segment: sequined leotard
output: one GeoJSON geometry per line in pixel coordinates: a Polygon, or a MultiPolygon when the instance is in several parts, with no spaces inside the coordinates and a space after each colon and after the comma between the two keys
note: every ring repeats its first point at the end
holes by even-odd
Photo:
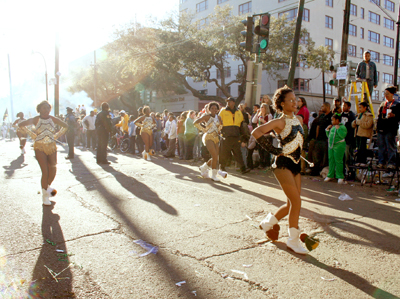
{"type": "Polygon", "coordinates": [[[34,143],[34,149],[39,150],[43,152],[47,155],[49,155],[57,151],[56,143],[54,139],[54,135],[56,131],[56,126],[51,118],[45,119],[39,118],[39,120],[35,127],[35,132],[37,136],[34,143]]]}
{"type": "Polygon", "coordinates": [[[278,136],[278,139],[280,139],[282,146],[282,154],[275,159],[276,168],[284,169],[285,168],[291,171],[295,175],[299,174],[301,170],[301,163],[299,163],[301,158],[301,152],[303,144],[304,132],[302,127],[297,117],[289,118],[285,116],[281,117],[285,119],[285,127],[278,136]]]}
{"type": "Polygon", "coordinates": [[[152,135],[153,131],[152,131],[155,125],[153,121],[153,118],[149,116],[146,116],[143,121],[142,123],[143,125],[141,129],[141,133],[146,133],[150,135],[152,135]]]}
{"type": "Polygon", "coordinates": [[[26,136],[26,133],[22,131],[18,125],[20,123],[24,121],[26,121],[26,119],[19,119],[16,126],[17,132],[25,136],[26,136]]]}
{"type": "Polygon", "coordinates": [[[215,115],[215,117],[210,116],[209,120],[205,123],[205,128],[204,132],[205,132],[202,138],[203,144],[206,145],[206,141],[209,140],[213,141],[216,144],[220,143],[219,142],[219,138],[220,124],[218,115],[215,115]]]}

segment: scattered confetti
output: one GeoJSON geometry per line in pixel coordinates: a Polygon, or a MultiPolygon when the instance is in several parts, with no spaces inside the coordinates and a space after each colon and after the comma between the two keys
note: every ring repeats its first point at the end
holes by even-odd
{"type": "Polygon", "coordinates": [[[181,286],[184,284],[186,284],[186,281],[181,281],[175,284],[180,287],[181,286]]]}

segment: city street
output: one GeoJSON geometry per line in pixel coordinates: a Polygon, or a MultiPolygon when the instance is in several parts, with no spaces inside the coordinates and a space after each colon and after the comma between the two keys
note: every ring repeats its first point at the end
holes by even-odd
{"type": "Polygon", "coordinates": [[[322,178],[303,176],[302,205],[300,224],[301,230],[320,239],[320,246],[305,257],[286,250],[288,219],[281,220],[280,238],[277,243],[263,242],[265,235],[258,227],[260,221],[270,212],[274,211],[287,200],[271,171],[254,170],[244,176],[230,167],[228,177],[219,183],[200,177],[198,167],[185,161],[154,156],[150,162],[131,155],[109,153],[110,166],[95,164],[95,152],[75,148],[75,159],[66,161],[67,147],[58,146],[58,172],[53,185],[58,191],[50,206],[42,206],[40,179],[40,169],[29,142],[25,156],[21,156],[17,141],[0,140],[1,184],[2,188],[0,220],[0,292],[3,298],[27,298],[27,292],[33,298],[326,298],[400,298],[400,202],[394,200],[399,196],[386,193],[387,186],[362,187],[358,184],[339,185],[335,182],[323,183],[322,178]],[[354,200],[342,201],[338,198],[344,192],[354,200]],[[153,246],[146,249],[137,244],[139,239],[153,246]]]}

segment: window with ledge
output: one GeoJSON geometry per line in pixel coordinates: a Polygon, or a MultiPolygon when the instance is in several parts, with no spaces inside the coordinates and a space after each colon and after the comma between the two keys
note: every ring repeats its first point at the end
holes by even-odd
{"type": "Polygon", "coordinates": [[[350,4],[350,14],[356,16],[357,16],[357,6],[353,4],[350,4]]]}
{"type": "Polygon", "coordinates": [[[308,44],[309,36],[310,38],[310,33],[307,32],[306,34],[303,34],[302,38],[300,40],[300,44],[308,44]]]}
{"type": "Polygon", "coordinates": [[[333,48],[333,39],[327,38],[325,38],[325,46],[329,48],[331,51],[333,48]]]}
{"type": "Polygon", "coordinates": [[[361,18],[364,19],[365,17],[365,12],[364,8],[361,8],[361,12],[360,15],[361,13],[361,18]]]}
{"type": "Polygon", "coordinates": [[[362,47],[360,47],[360,58],[363,58],[364,50],[364,48],[362,47]]]}
{"type": "Polygon", "coordinates": [[[333,18],[329,16],[325,16],[325,27],[331,29],[333,29],[333,18]]]}
{"type": "Polygon", "coordinates": [[[330,83],[325,82],[325,94],[330,95],[332,95],[332,85],[328,84],[330,83]]]}
{"type": "Polygon", "coordinates": [[[374,101],[379,101],[379,93],[375,91],[373,91],[371,95],[371,100],[374,101]]]}
{"type": "Polygon", "coordinates": [[[370,2],[376,4],[380,5],[380,0],[370,0],[370,2]]]}
{"type": "Polygon", "coordinates": [[[364,39],[364,28],[360,27],[360,38],[363,39],[364,39]]]}
{"type": "Polygon", "coordinates": [[[380,53],[370,50],[369,51],[371,55],[371,60],[377,63],[381,62],[380,61],[380,53]]]}
{"type": "MultiPolygon", "coordinates": [[[[308,92],[309,90],[309,79],[304,79],[298,78],[293,80],[293,90],[296,91],[303,91],[308,92]]],[[[278,83],[278,88],[280,88],[286,85],[287,84],[287,80],[279,80],[278,83]]]]}
{"type": "Polygon", "coordinates": [[[395,10],[395,6],[394,2],[393,2],[389,0],[385,0],[385,8],[390,11],[394,12],[395,10]]]}
{"type": "Polygon", "coordinates": [[[390,29],[390,30],[394,30],[394,23],[396,23],[392,20],[388,19],[389,18],[384,17],[384,27],[390,29]]]}
{"type": "Polygon", "coordinates": [[[383,74],[383,83],[393,84],[393,76],[392,74],[384,73],[383,74]]]}
{"type": "Polygon", "coordinates": [[[354,45],[350,45],[349,43],[348,48],[348,55],[353,57],[357,57],[357,53],[356,46],[354,45]]]}
{"type": "Polygon", "coordinates": [[[239,15],[241,15],[249,13],[252,11],[252,3],[251,1],[240,5],[239,6],[239,15]]]}
{"type": "Polygon", "coordinates": [[[384,41],[383,39],[384,43],[383,41],[384,46],[391,47],[389,48],[394,48],[394,39],[386,36],[384,36],[384,41]]]}
{"type": "Polygon", "coordinates": [[[349,25],[349,35],[356,36],[357,36],[357,26],[350,24],[349,25]]]}
{"type": "Polygon", "coordinates": [[[326,0],[325,3],[326,1],[326,6],[333,7],[333,0],[326,0]]]}
{"type": "MultiPolygon", "coordinates": [[[[296,8],[278,14],[279,19],[281,16],[286,15],[287,20],[290,21],[294,20],[296,17],[297,19],[298,9],[296,8]]],[[[303,12],[303,16],[302,20],[308,22],[310,21],[310,13],[309,9],[304,9],[303,12]]]]}
{"type": "Polygon", "coordinates": [[[368,31],[368,40],[375,43],[379,44],[380,42],[380,34],[372,31],[368,31]]]}
{"type": "Polygon", "coordinates": [[[369,11],[369,22],[376,23],[374,24],[380,25],[380,15],[377,14],[373,12],[369,11]]]}
{"type": "Polygon", "coordinates": [[[202,11],[204,11],[208,9],[208,0],[204,0],[206,1],[203,1],[199,3],[196,4],[196,13],[198,13],[202,11]]]}
{"type": "Polygon", "coordinates": [[[394,64],[394,57],[387,55],[384,54],[383,57],[383,64],[390,66],[393,66],[394,64]]]}

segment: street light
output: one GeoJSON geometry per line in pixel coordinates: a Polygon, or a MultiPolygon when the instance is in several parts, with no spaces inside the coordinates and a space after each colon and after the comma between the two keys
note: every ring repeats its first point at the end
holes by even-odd
{"type": "Polygon", "coordinates": [[[48,80],[47,69],[47,65],[44,57],[42,53],[36,51],[32,51],[32,55],[34,54],[38,54],[42,56],[45,66],[45,73],[46,89],[46,101],[48,101],[48,80]]]}

